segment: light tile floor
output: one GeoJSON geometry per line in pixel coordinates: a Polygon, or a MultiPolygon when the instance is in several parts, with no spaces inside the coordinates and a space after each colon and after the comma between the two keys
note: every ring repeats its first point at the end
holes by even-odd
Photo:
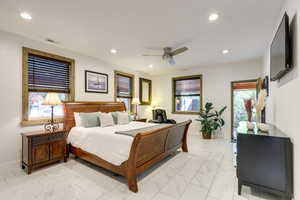
{"type": "Polygon", "coordinates": [[[228,140],[220,139],[216,139],[208,141],[202,140],[198,135],[192,135],[188,137],[189,145],[189,153],[179,153],[168,158],[152,169],[140,176],[138,184],[139,188],[139,192],[135,194],[128,190],[125,179],[119,176],[115,176],[111,173],[102,169],[89,164],[83,161],[71,159],[66,163],[55,164],[45,168],[35,171],[29,176],[24,173],[16,164],[7,165],[0,167],[0,199],[7,200],[115,200],[211,200],[249,200],[280,199],[269,194],[252,190],[248,187],[243,187],[242,196],[237,196],[237,180],[235,176],[235,169],[233,166],[233,159],[232,146],[228,140]]]}

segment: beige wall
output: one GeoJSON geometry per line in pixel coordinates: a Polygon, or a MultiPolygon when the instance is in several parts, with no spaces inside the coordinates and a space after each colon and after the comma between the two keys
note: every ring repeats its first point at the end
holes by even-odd
{"type": "MultiPolygon", "coordinates": [[[[20,127],[21,117],[21,112],[22,100],[21,96],[22,82],[22,48],[23,46],[75,59],[75,99],[78,101],[113,101],[114,89],[114,83],[113,78],[115,69],[135,74],[135,92],[138,96],[138,77],[151,78],[149,75],[137,72],[121,67],[116,67],[97,59],[81,55],[44,43],[34,41],[8,33],[0,31],[0,114],[0,163],[11,161],[15,161],[20,159],[21,143],[21,138],[20,134],[22,131],[35,130],[39,130],[43,127],[38,126],[30,127],[20,127]],[[107,94],[85,93],[84,84],[84,70],[90,70],[109,74],[109,93],[107,94]]],[[[139,106],[139,114],[143,116],[147,115],[148,106],[139,106]]]]}
{"type": "MultiPolygon", "coordinates": [[[[300,160],[298,159],[300,151],[299,117],[300,109],[299,103],[300,101],[300,90],[299,63],[300,58],[299,49],[300,44],[299,35],[299,27],[300,25],[298,16],[300,11],[300,0],[287,0],[284,5],[282,9],[281,13],[278,14],[278,23],[274,25],[273,35],[270,35],[270,39],[269,43],[270,45],[274,36],[278,26],[283,16],[284,12],[287,12],[290,18],[291,25],[293,34],[293,44],[294,52],[293,50],[294,57],[293,61],[294,65],[294,69],[288,74],[279,81],[273,82],[270,83],[270,95],[267,101],[267,121],[274,124],[283,131],[291,137],[294,144],[294,183],[295,199],[300,199],[300,160]]],[[[264,69],[264,74],[269,76],[270,68],[270,53],[269,48],[266,51],[264,69]]]]}
{"type": "MultiPolygon", "coordinates": [[[[168,118],[172,118],[178,121],[181,121],[189,119],[195,119],[199,117],[196,115],[192,115],[172,114],[172,86],[171,81],[172,77],[202,74],[203,76],[203,104],[205,105],[206,102],[212,102],[218,109],[224,106],[228,107],[226,112],[224,116],[226,124],[223,130],[223,134],[226,138],[230,138],[230,124],[231,116],[230,112],[231,100],[231,81],[255,79],[261,76],[263,65],[262,59],[244,62],[218,65],[207,66],[205,67],[199,67],[184,71],[160,76],[154,76],[152,80],[153,80],[153,89],[154,93],[153,100],[157,101],[160,107],[162,107],[166,109],[168,113],[168,118]]],[[[198,122],[193,122],[192,124],[190,133],[195,134],[199,134],[199,129],[198,122]]]]}

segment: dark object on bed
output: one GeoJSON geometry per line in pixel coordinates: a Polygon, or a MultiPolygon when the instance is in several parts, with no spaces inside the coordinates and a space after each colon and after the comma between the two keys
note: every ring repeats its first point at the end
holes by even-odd
{"type": "Polygon", "coordinates": [[[172,119],[167,119],[166,112],[164,109],[154,109],[156,110],[152,110],[153,120],[148,121],[151,123],[163,123],[172,124],[176,124],[176,121],[172,119]]]}
{"type": "MultiPolygon", "coordinates": [[[[123,176],[127,178],[129,189],[134,192],[138,192],[137,180],[137,176],[163,159],[177,151],[181,147],[183,152],[188,152],[187,143],[187,134],[189,126],[192,121],[188,121],[158,129],[139,133],[134,138],[131,148],[128,160],[124,162],[119,166],[117,166],[95,155],[73,146],[69,144],[69,151],[77,157],[109,170],[115,173],[123,176]]],[[[64,128],[69,132],[75,125],[74,112],[107,112],[126,111],[125,104],[121,102],[64,102],[64,128]]]]}

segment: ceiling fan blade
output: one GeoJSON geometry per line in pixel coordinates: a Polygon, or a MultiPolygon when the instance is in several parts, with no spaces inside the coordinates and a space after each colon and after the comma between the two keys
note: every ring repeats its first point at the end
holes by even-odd
{"type": "Polygon", "coordinates": [[[141,55],[144,56],[160,56],[161,57],[163,55],[154,55],[146,54],[141,55]]]}
{"type": "Polygon", "coordinates": [[[176,63],[173,57],[171,57],[168,59],[168,63],[171,65],[175,65],[176,63]]]}
{"type": "Polygon", "coordinates": [[[178,49],[177,49],[172,52],[171,51],[172,56],[180,54],[188,50],[188,48],[187,47],[183,47],[178,49]]]}

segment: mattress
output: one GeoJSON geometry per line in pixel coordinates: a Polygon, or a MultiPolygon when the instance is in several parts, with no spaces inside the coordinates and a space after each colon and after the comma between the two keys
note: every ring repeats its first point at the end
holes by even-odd
{"type": "Polygon", "coordinates": [[[153,126],[157,126],[157,124],[140,122],[133,121],[128,124],[124,125],[117,125],[106,127],[94,127],[90,128],[78,127],[73,127],[70,131],[68,137],[68,143],[75,147],[79,148],[85,151],[95,155],[117,166],[121,165],[124,161],[128,160],[132,143],[134,139],[133,137],[125,135],[115,134],[115,132],[126,131],[137,129],[145,128],[153,126]]]}

